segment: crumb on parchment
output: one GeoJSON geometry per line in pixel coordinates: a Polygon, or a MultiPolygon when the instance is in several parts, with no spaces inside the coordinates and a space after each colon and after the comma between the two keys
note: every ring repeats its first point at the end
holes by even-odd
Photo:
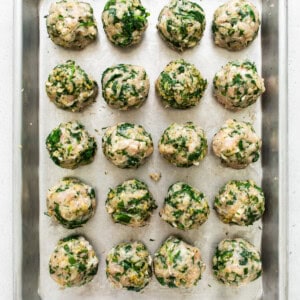
{"type": "Polygon", "coordinates": [[[158,182],[161,178],[161,172],[152,172],[154,173],[150,173],[149,176],[153,181],[158,182]]]}

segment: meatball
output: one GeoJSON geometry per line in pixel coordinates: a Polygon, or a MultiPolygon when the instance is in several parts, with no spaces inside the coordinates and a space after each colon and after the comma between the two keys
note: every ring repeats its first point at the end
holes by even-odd
{"type": "Polygon", "coordinates": [[[243,226],[247,225],[251,225],[262,217],[265,209],[265,201],[264,194],[261,188],[257,186],[253,180],[240,181],[236,180],[232,180],[222,187],[218,194],[215,198],[214,204],[214,208],[222,222],[226,223],[230,223],[243,226]]]}
{"type": "Polygon", "coordinates": [[[199,165],[199,162],[206,156],[207,152],[207,140],[204,131],[198,126],[191,122],[186,122],[188,123],[182,124],[172,123],[164,132],[159,142],[159,151],[162,156],[168,161],[174,165],[178,167],[189,167],[193,165],[199,165]]]}
{"type": "Polygon", "coordinates": [[[52,278],[55,281],[62,287],[69,287],[80,286],[90,282],[97,273],[98,269],[98,259],[90,243],[82,236],[70,236],[60,240],[50,258],[49,265],[49,271],[52,278]]]}
{"type": "Polygon", "coordinates": [[[108,128],[107,129],[102,139],[102,146],[103,152],[107,159],[111,161],[115,165],[120,168],[137,168],[144,163],[147,158],[153,153],[153,143],[151,135],[140,125],[137,125],[129,123],[120,123],[116,125],[108,128]]]}
{"type": "Polygon", "coordinates": [[[71,60],[68,60],[65,64],[61,64],[55,67],[49,75],[46,84],[46,90],[47,94],[50,99],[57,107],[74,112],[78,112],[81,111],[95,101],[98,93],[98,86],[96,82],[82,69],[71,60]]]}
{"type": "Polygon", "coordinates": [[[257,136],[253,127],[251,123],[245,122],[239,122],[230,118],[214,136],[212,145],[215,155],[221,159],[222,163],[229,167],[236,169],[241,169],[245,168],[250,164],[259,160],[262,143],[261,139],[257,136]]]}
{"type": "Polygon", "coordinates": [[[56,128],[51,131],[46,140],[46,146],[51,158],[55,164],[63,168],[74,169],[82,165],[88,164],[92,162],[96,153],[97,149],[97,145],[94,138],[90,136],[88,132],[85,130],[83,125],[77,121],[70,121],[72,122],[62,123],[56,128]]]}
{"type": "Polygon", "coordinates": [[[93,14],[93,10],[89,3],[67,0],[69,1],[61,1],[54,3],[52,3],[46,21],[48,34],[53,42],[58,45],[66,48],[81,49],[85,47],[96,39],[98,30],[93,14]]]}
{"type": "Polygon", "coordinates": [[[161,246],[155,254],[154,259],[154,272],[157,279],[161,285],[167,286],[173,288],[181,288],[179,287],[189,288],[197,284],[201,277],[205,269],[205,264],[203,263],[199,249],[188,244],[176,237],[170,236],[161,246]]]}
{"type": "Polygon", "coordinates": [[[119,288],[125,288],[128,290],[136,291],[136,292],[140,291],[146,287],[150,281],[152,276],[152,268],[151,270],[152,259],[145,245],[140,242],[135,241],[133,242],[126,242],[118,244],[117,246],[110,250],[106,258],[106,273],[107,277],[114,287],[119,288]]]}
{"type": "Polygon", "coordinates": [[[262,265],[260,255],[253,245],[241,238],[237,238],[235,239],[225,239],[220,242],[217,247],[215,254],[213,258],[213,270],[215,275],[219,281],[227,285],[236,286],[249,283],[255,280],[261,276],[262,270],[262,265]]]}
{"type": "Polygon", "coordinates": [[[173,48],[177,50],[182,51],[187,48],[191,48],[197,45],[201,38],[205,29],[206,23],[205,15],[203,10],[197,3],[186,0],[172,0],[168,5],[163,8],[159,16],[158,21],[157,28],[160,34],[165,41],[173,48]]]}
{"type": "Polygon", "coordinates": [[[95,192],[91,186],[87,185],[80,180],[76,178],[67,177],[63,179],[57,184],[48,190],[47,197],[47,214],[54,220],[58,222],[66,228],[71,229],[78,227],[80,227],[84,224],[94,215],[96,207],[96,203],[95,192]]]}
{"type": "Polygon", "coordinates": [[[161,218],[172,226],[179,229],[183,230],[187,230],[197,228],[207,220],[209,213],[209,206],[205,195],[195,188],[183,182],[177,182],[169,187],[167,196],[165,199],[164,206],[160,212],[161,218]]]}
{"type": "Polygon", "coordinates": [[[102,76],[102,94],[105,100],[110,107],[115,108],[121,110],[127,110],[131,108],[136,108],[141,106],[147,98],[149,91],[150,85],[148,75],[143,67],[126,64],[121,64],[108,68],[105,70],[102,76]]]}
{"type": "Polygon", "coordinates": [[[132,179],[126,181],[121,184],[110,190],[107,196],[106,203],[106,208],[107,212],[111,215],[114,222],[133,227],[138,227],[146,225],[148,221],[151,216],[153,210],[157,208],[157,207],[151,193],[149,192],[148,187],[145,183],[136,179],[132,179]]]}
{"type": "Polygon", "coordinates": [[[227,64],[215,75],[213,85],[214,83],[214,95],[220,103],[224,105],[228,109],[235,110],[239,110],[247,107],[255,103],[258,98],[263,94],[265,90],[264,81],[258,74],[255,64],[250,62],[251,61],[232,61],[227,64]]]}
{"type": "Polygon", "coordinates": [[[214,41],[217,46],[233,51],[237,51],[246,48],[256,37],[259,30],[260,24],[260,20],[259,13],[257,9],[251,2],[244,0],[231,0],[226,3],[222,5],[215,11],[214,16],[212,28],[213,33],[214,37],[214,41]]]}
{"type": "Polygon", "coordinates": [[[121,47],[127,47],[131,46],[140,42],[145,31],[148,25],[147,19],[150,14],[146,10],[144,6],[142,5],[140,0],[109,0],[106,4],[103,11],[102,16],[103,27],[106,34],[109,40],[114,44],[121,47]]]}
{"type": "Polygon", "coordinates": [[[200,72],[196,68],[195,66],[189,63],[182,59],[181,59],[170,62],[161,73],[158,78],[156,82],[156,88],[162,100],[165,107],[171,107],[177,109],[186,109],[197,105],[200,101],[202,97],[207,86],[207,80],[203,79],[200,72]]]}

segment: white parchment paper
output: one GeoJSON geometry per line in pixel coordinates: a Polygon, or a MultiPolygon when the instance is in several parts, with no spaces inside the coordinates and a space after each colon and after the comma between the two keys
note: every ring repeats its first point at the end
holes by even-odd
{"type": "MultiPolygon", "coordinates": [[[[148,28],[141,44],[132,49],[121,49],[114,46],[108,41],[102,28],[101,15],[106,0],[87,0],[93,7],[99,30],[99,39],[82,51],[67,50],[54,45],[48,37],[44,16],[48,14],[48,10],[52,0],[41,0],[40,5],[40,122],[40,275],[39,293],[44,300],[121,299],[199,299],[212,300],[225,299],[238,300],[259,299],[262,294],[262,279],[240,288],[225,287],[213,277],[211,260],[218,242],[227,237],[244,237],[258,247],[260,247],[262,223],[257,221],[253,226],[245,227],[226,225],[220,222],[212,208],[214,198],[220,187],[232,179],[253,179],[260,185],[262,175],[261,160],[242,171],[223,167],[219,159],[214,156],[210,145],[208,154],[198,167],[180,168],[171,165],[160,156],[157,149],[159,139],[164,129],[172,122],[180,122],[193,121],[205,130],[210,144],[213,136],[228,118],[253,122],[257,132],[260,136],[262,118],[260,102],[240,112],[231,112],[224,109],[212,96],[212,82],[215,73],[230,60],[247,58],[255,62],[261,71],[261,35],[245,50],[238,52],[231,52],[214,46],[212,38],[211,27],[214,10],[226,0],[193,0],[202,6],[206,14],[207,26],[200,44],[194,48],[181,53],[171,50],[160,38],[155,27],[160,10],[168,1],[142,0],[143,4],[151,14],[148,28]],[[149,285],[140,293],[131,292],[112,288],[105,275],[105,258],[108,251],[119,242],[130,240],[142,240],[153,255],[163,241],[171,234],[176,234],[200,248],[205,263],[207,267],[202,279],[196,287],[186,290],[163,287],[153,278],[149,285]],[[83,287],[62,289],[50,278],[48,270],[49,258],[58,240],[73,233],[83,234],[92,244],[100,261],[98,273],[92,282],[83,287]],[[95,188],[97,197],[97,210],[95,215],[83,228],[68,230],[54,223],[45,214],[47,189],[58,182],[63,176],[76,176],[95,188]],[[96,102],[82,113],[71,113],[59,109],[49,101],[45,91],[45,82],[49,73],[56,65],[64,62],[69,59],[73,59],[98,82],[100,89],[96,102]],[[155,93],[154,83],[159,74],[169,61],[182,58],[196,65],[209,84],[204,96],[199,105],[189,110],[180,110],[164,109],[155,93]],[[101,149],[102,128],[113,125],[122,121],[142,124],[151,133],[155,146],[155,152],[145,164],[136,170],[121,170],[106,160],[101,149]],[[107,67],[119,63],[129,63],[144,66],[150,78],[151,86],[148,100],[140,109],[127,112],[119,112],[108,107],[101,95],[100,81],[102,73],[107,67]],[[139,178],[147,183],[159,207],[154,213],[148,226],[136,229],[113,223],[106,211],[104,205],[108,190],[125,180],[134,177],[139,178]],[[97,140],[98,150],[93,163],[74,170],[69,170],[58,167],[50,159],[44,142],[50,131],[60,123],[78,119],[97,140]],[[185,232],[175,229],[160,219],[158,212],[161,207],[169,186],[180,179],[196,187],[208,196],[211,210],[208,221],[198,229],[185,232]],[[156,183],[148,177],[151,172],[162,172],[162,179],[156,183]]],[[[251,0],[257,7],[261,12],[261,0],[251,0]]]]}

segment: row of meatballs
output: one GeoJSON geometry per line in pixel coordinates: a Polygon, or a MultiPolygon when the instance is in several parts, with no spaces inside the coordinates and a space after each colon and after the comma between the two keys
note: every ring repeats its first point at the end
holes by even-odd
{"type": "MultiPolygon", "coordinates": [[[[64,0],[52,4],[46,19],[47,30],[50,37],[53,42],[58,45],[66,48],[81,49],[96,40],[98,31],[92,8],[88,3],[71,0],[64,0]]],[[[260,19],[258,10],[252,3],[246,0],[230,0],[215,10],[212,28],[215,44],[220,47],[235,51],[246,48],[256,37],[260,26],[260,19]]],[[[161,11],[158,18],[157,28],[160,35],[171,48],[179,51],[196,46],[202,38],[206,25],[206,20],[204,11],[197,3],[187,0],[172,0],[161,11]]],[[[147,17],[150,15],[142,4],[140,0],[108,0],[105,5],[102,15],[103,28],[110,42],[120,47],[129,47],[140,42],[148,25],[147,17]]]]}
{"type": "MultiPolygon", "coordinates": [[[[214,95],[218,101],[228,109],[236,111],[247,107],[255,103],[265,90],[264,81],[259,75],[256,67],[254,63],[247,60],[241,61],[229,61],[220,71],[215,74],[213,81],[214,95]]],[[[58,107],[73,112],[77,112],[81,111],[95,101],[98,94],[98,84],[79,66],[70,60],[65,63],[57,66],[52,70],[48,77],[46,84],[46,92],[51,101],[58,107]]],[[[160,74],[156,82],[156,89],[165,107],[171,107],[175,109],[185,109],[193,107],[199,103],[207,87],[207,80],[203,78],[200,72],[194,65],[189,63],[182,59],[178,59],[170,62],[160,74]]],[[[143,67],[129,64],[119,64],[108,68],[103,72],[101,81],[102,89],[102,95],[107,104],[112,108],[122,110],[126,110],[140,107],[146,100],[149,92],[150,84],[148,75],[143,67]]]]}
{"type": "MultiPolygon", "coordinates": [[[[47,197],[47,215],[67,229],[72,229],[80,227],[84,224],[94,215],[96,208],[96,197],[94,189],[77,178],[67,177],[48,190],[47,197]]],[[[214,208],[222,222],[242,226],[246,226],[251,225],[262,217],[265,209],[265,198],[262,189],[252,180],[231,180],[220,189],[214,201],[214,208]]],[[[153,212],[157,207],[156,203],[151,193],[148,188],[147,184],[137,179],[129,179],[109,190],[105,204],[106,210],[114,222],[131,227],[139,227],[147,225],[153,212]]],[[[184,182],[176,182],[169,187],[163,206],[159,214],[162,219],[173,227],[182,230],[189,230],[197,228],[207,221],[210,211],[207,198],[204,193],[184,182]]]]}
{"type": "MultiPolygon", "coordinates": [[[[139,292],[148,285],[151,279],[153,270],[157,280],[161,285],[173,288],[190,288],[198,284],[206,268],[201,256],[200,250],[177,237],[169,236],[156,252],[152,264],[152,258],[146,246],[141,242],[137,241],[120,243],[110,250],[106,257],[106,275],[113,287],[139,292]]],[[[65,287],[81,286],[91,281],[97,273],[99,261],[93,248],[89,242],[82,236],[70,236],[59,241],[49,261],[49,271],[52,277],[60,286],[65,287]]],[[[214,274],[221,283],[232,286],[237,286],[251,282],[260,277],[262,272],[262,267],[260,254],[251,243],[241,238],[225,239],[218,244],[212,260],[214,274]]]]}
{"type": "MultiPolygon", "coordinates": [[[[140,125],[129,123],[118,123],[117,125],[106,128],[105,132],[102,138],[102,150],[106,158],[116,166],[120,168],[137,168],[144,163],[149,156],[153,153],[153,143],[151,135],[140,125]]],[[[225,166],[237,169],[245,168],[250,164],[255,162],[259,159],[262,143],[261,139],[257,135],[251,123],[245,122],[240,122],[230,118],[213,137],[212,145],[213,151],[225,166]]],[[[92,162],[97,150],[97,144],[94,138],[85,130],[83,125],[77,121],[71,121],[66,123],[62,123],[56,128],[52,130],[46,139],[46,146],[51,158],[55,164],[63,168],[74,169],[82,165],[88,164],[92,162]]],[[[173,123],[164,131],[159,141],[158,149],[161,155],[170,163],[178,167],[183,167],[198,166],[200,162],[204,159],[208,151],[208,143],[204,130],[192,122],[188,122],[183,124],[173,123]]]]}
{"type": "MultiPolygon", "coordinates": [[[[114,247],[106,256],[106,274],[111,283],[118,288],[140,291],[149,283],[153,271],[160,284],[172,287],[190,287],[197,284],[205,269],[199,249],[175,237],[169,237],[155,253],[152,268],[152,259],[145,245],[140,242],[125,242],[114,247]]],[[[49,35],[54,43],[65,48],[81,49],[96,40],[98,31],[91,6],[87,3],[76,1],[60,1],[52,4],[46,21],[49,35]]],[[[59,241],[49,261],[49,271],[52,277],[59,285],[68,287],[82,285],[92,280],[97,273],[99,261],[90,243],[83,236],[71,236],[59,241]]],[[[215,11],[212,27],[215,45],[234,51],[247,47],[257,35],[260,24],[258,11],[250,2],[243,0],[230,0],[215,11]]],[[[59,184],[49,189],[47,197],[47,214],[67,228],[76,228],[87,222],[95,213],[96,197],[93,188],[75,178],[64,178],[59,184]]],[[[169,46],[179,51],[196,46],[202,37],[206,24],[204,10],[197,4],[187,0],[172,0],[160,13],[157,26],[159,33],[169,46]]],[[[265,90],[263,80],[257,73],[255,65],[248,61],[232,61],[214,76],[214,95],[227,109],[238,110],[252,105],[265,90]]],[[[54,68],[45,86],[48,96],[58,107],[72,111],[80,111],[96,100],[98,85],[87,73],[71,60],[54,68]]],[[[180,109],[185,109],[197,105],[204,94],[207,82],[193,65],[183,60],[169,62],[157,80],[156,88],[165,106],[180,109]]],[[[220,241],[212,261],[214,273],[221,282],[231,285],[245,284],[258,278],[262,272],[259,252],[247,241],[237,238],[220,241]]],[[[102,142],[103,153],[112,163],[121,168],[137,168],[153,153],[153,144],[151,136],[142,126],[128,123],[120,123],[106,129],[102,142]]],[[[223,222],[241,225],[251,225],[262,216],[264,209],[264,193],[252,180],[242,181],[230,181],[220,190],[214,201],[214,207],[223,222]]],[[[107,69],[102,76],[102,94],[108,105],[116,109],[125,110],[142,105],[147,98],[150,84],[147,74],[143,67],[121,64],[107,69]]],[[[149,14],[139,0],[108,0],[102,14],[103,28],[109,40],[117,46],[128,47],[140,42],[147,27],[149,14]]],[[[145,225],[157,206],[146,184],[136,179],[131,179],[110,190],[107,196],[106,209],[116,223],[137,227],[145,225]]],[[[96,154],[97,144],[81,124],[75,121],[61,124],[48,135],[46,145],[52,159],[59,166],[72,169],[91,162],[96,154]]],[[[228,166],[234,168],[244,168],[251,163],[257,161],[260,155],[261,142],[250,123],[228,120],[213,139],[213,151],[228,166]]],[[[209,207],[205,195],[184,182],[178,182],[170,186],[160,216],[173,227],[183,230],[195,229],[208,219],[209,207]]],[[[173,123],[164,132],[159,143],[159,151],[169,162],[179,167],[187,167],[198,164],[207,154],[207,141],[203,129],[189,121],[184,124],[173,123]]]]}

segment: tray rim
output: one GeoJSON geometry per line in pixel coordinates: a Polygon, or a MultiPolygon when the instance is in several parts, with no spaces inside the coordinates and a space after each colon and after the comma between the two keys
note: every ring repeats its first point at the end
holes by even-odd
{"type": "MultiPolygon", "coordinates": [[[[288,48],[287,43],[288,36],[287,31],[288,9],[288,0],[271,0],[270,2],[276,2],[278,13],[278,28],[278,83],[279,87],[278,96],[278,149],[279,153],[278,158],[278,183],[279,187],[278,194],[278,218],[279,223],[278,228],[278,265],[279,269],[278,280],[278,299],[288,299],[288,228],[288,201],[284,201],[288,198],[288,133],[288,92],[287,88],[288,80],[287,52],[288,48]]],[[[23,280],[22,275],[24,259],[22,255],[24,253],[23,244],[22,228],[23,214],[22,208],[23,200],[23,179],[22,168],[25,167],[22,158],[24,152],[21,148],[23,135],[25,130],[22,125],[24,121],[22,112],[24,95],[22,86],[23,82],[23,58],[24,50],[23,37],[24,32],[23,27],[23,12],[24,6],[31,0],[14,0],[14,51],[13,76],[14,90],[13,113],[13,180],[14,184],[12,192],[13,198],[13,295],[14,299],[23,299],[23,280]]],[[[38,292],[38,282],[36,282],[36,290],[32,292],[35,297],[30,299],[40,299],[38,292]]],[[[39,1],[36,1],[37,18],[39,18],[38,13],[39,1]]],[[[269,299],[266,297],[263,295],[263,299],[269,299]]],[[[38,122],[36,125],[38,129],[38,122]]]]}
{"type": "Polygon", "coordinates": [[[283,129],[279,132],[279,145],[283,145],[283,151],[280,152],[279,159],[279,176],[280,180],[279,191],[279,195],[280,199],[279,204],[279,212],[282,211],[279,215],[279,249],[282,247],[283,256],[279,256],[279,283],[282,287],[282,289],[279,288],[279,299],[288,299],[289,264],[289,248],[288,233],[289,223],[288,219],[289,203],[289,191],[288,176],[289,172],[288,157],[288,146],[289,140],[288,135],[289,131],[288,122],[288,105],[289,101],[288,92],[288,79],[289,81],[288,65],[288,0],[283,0],[279,2],[279,20],[282,18],[284,26],[279,26],[279,75],[278,73],[280,86],[278,98],[279,102],[279,128],[283,129]],[[284,201],[285,198],[288,201],[284,201]]]}
{"type": "Polygon", "coordinates": [[[21,154],[16,149],[16,145],[20,145],[21,137],[21,130],[19,122],[21,115],[22,108],[20,99],[22,99],[21,90],[21,78],[22,60],[21,56],[22,52],[22,31],[19,25],[22,19],[22,0],[14,0],[13,7],[13,30],[14,34],[13,45],[13,86],[14,90],[13,95],[14,99],[13,104],[13,150],[13,182],[14,182],[12,191],[13,209],[13,284],[13,299],[22,299],[21,292],[22,286],[21,277],[16,274],[21,274],[22,266],[22,246],[21,227],[22,227],[20,219],[21,215],[21,194],[22,178],[20,170],[21,170],[22,160],[21,154]]]}

